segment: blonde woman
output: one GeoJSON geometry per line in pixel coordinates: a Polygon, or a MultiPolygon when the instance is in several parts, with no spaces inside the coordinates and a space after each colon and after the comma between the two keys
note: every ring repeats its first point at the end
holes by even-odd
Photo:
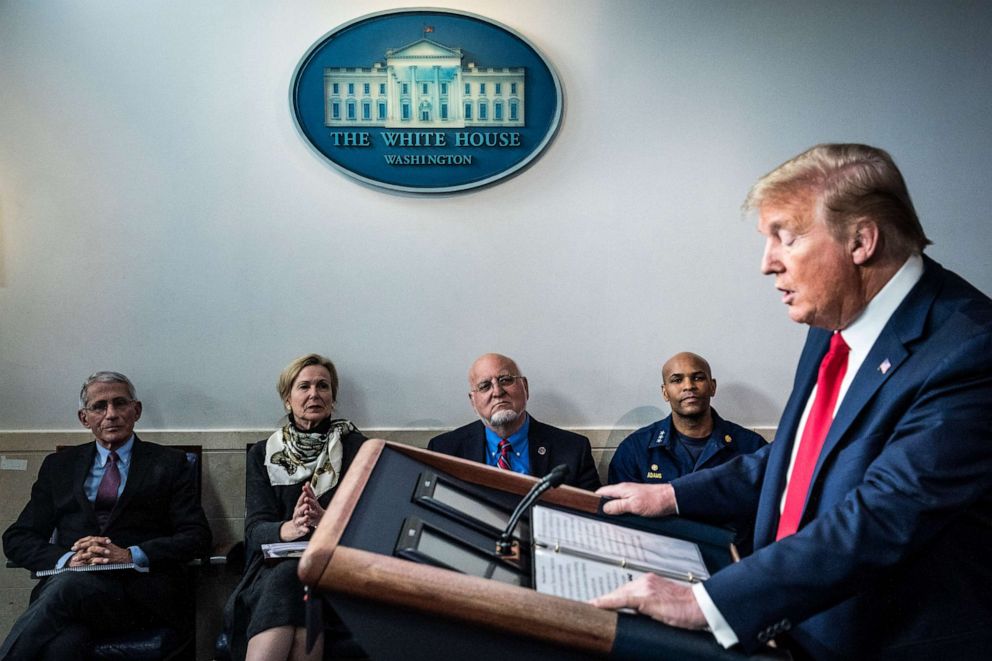
{"type": "Polygon", "coordinates": [[[332,496],[365,437],[347,420],[332,418],[338,387],[337,371],[330,360],[317,354],[309,354],[292,361],[280,374],[277,389],[287,412],[287,424],[249,449],[246,463],[245,574],[228,603],[225,620],[231,636],[231,659],[258,661],[322,659],[326,636],[348,636],[347,631],[331,611],[324,608],[327,625],[309,656],[305,650],[305,614],[302,584],[297,576],[298,559],[286,559],[273,564],[262,563],[261,544],[308,540],[321,519],[332,496]]]}

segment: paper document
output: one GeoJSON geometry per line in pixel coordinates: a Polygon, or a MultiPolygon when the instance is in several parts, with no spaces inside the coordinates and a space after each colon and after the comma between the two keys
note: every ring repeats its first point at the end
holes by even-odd
{"type": "Polygon", "coordinates": [[[261,550],[265,559],[297,558],[302,556],[308,545],[308,541],[301,541],[297,542],[286,542],[267,544],[261,544],[261,550]]]}
{"type": "Polygon", "coordinates": [[[694,543],[655,533],[650,533],[541,506],[534,506],[531,515],[535,584],[537,591],[573,599],[587,600],[608,592],[650,571],[664,577],[687,582],[696,582],[710,578],[698,547],[694,543]]]}
{"type": "Polygon", "coordinates": [[[620,567],[564,554],[540,547],[534,547],[535,589],[543,593],[581,601],[585,601],[609,592],[641,576],[644,572],[620,567]]]}
{"type": "Polygon", "coordinates": [[[123,570],[132,569],[141,573],[146,573],[150,570],[146,567],[137,566],[133,563],[106,563],[108,564],[87,565],[75,567],[66,566],[61,568],[56,569],[44,570],[35,572],[35,576],[39,577],[43,577],[61,574],[67,572],[81,572],[102,571],[123,570]]]}

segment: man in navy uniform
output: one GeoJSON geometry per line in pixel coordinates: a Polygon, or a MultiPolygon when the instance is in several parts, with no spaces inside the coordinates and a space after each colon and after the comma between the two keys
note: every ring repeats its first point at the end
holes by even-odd
{"type": "Polygon", "coordinates": [[[141,570],[69,571],[42,579],[32,592],[30,605],[13,626],[0,651],[2,660],[61,660],[81,657],[87,642],[96,634],[121,632],[153,624],[181,629],[188,619],[182,611],[183,564],[210,551],[211,533],[197,495],[194,471],[183,452],[140,440],[132,431],[143,410],[131,381],[117,372],[99,372],[86,379],[80,394],[78,418],[96,440],[46,456],[23,512],[2,536],[5,556],[30,571],[132,563],[141,570]]]}
{"type": "Polygon", "coordinates": [[[710,404],[718,389],[707,360],[693,353],[681,352],[670,358],[663,366],[661,392],[664,400],[670,404],[672,412],[668,417],[635,431],[620,443],[610,464],[608,483],[613,484],[624,482],[662,483],[701,469],[719,465],[739,455],[754,452],[765,445],[764,439],[756,433],[720,417],[710,404]]]}
{"type": "Polygon", "coordinates": [[[480,420],[435,437],[429,442],[428,449],[533,476],[542,477],[557,465],[565,464],[570,468],[565,484],[589,490],[598,489],[600,482],[592,457],[590,443],[586,437],[542,423],[531,416],[526,410],[529,393],[528,381],[511,358],[490,352],[478,358],[469,369],[469,399],[480,420]]]}

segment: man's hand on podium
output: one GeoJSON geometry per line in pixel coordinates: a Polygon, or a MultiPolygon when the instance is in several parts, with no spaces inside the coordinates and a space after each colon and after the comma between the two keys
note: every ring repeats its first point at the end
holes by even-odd
{"type": "Polygon", "coordinates": [[[643,614],[671,626],[688,629],[704,629],[707,623],[689,585],[673,581],[648,573],[608,594],[592,599],[589,603],[597,607],[614,610],[621,608],[632,608],[643,614]]]}
{"type": "Polygon", "coordinates": [[[607,515],[630,514],[651,517],[665,516],[677,513],[676,503],[674,490],[670,484],[643,484],[627,482],[600,488],[594,493],[602,497],[611,498],[608,502],[604,503],[603,510],[607,515]]]}

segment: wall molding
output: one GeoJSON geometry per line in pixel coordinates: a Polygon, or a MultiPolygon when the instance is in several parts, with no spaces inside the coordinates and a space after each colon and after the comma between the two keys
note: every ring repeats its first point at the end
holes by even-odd
{"type": "MultiPolygon", "coordinates": [[[[214,430],[192,429],[137,429],[138,434],[145,440],[166,444],[190,444],[199,445],[208,450],[243,450],[245,444],[260,440],[270,435],[273,429],[234,429],[214,430]]],[[[62,430],[0,430],[0,452],[49,452],[58,444],[80,444],[88,441],[91,436],[87,430],[66,429],[62,430]]],[[[379,427],[362,429],[363,433],[372,438],[383,438],[424,448],[432,437],[451,428],[407,428],[379,427]]],[[[594,450],[608,450],[614,448],[636,428],[618,427],[566,427],[570,430],[588,437],[594,450]]],[[[764,426],[751,428],[770,441],[774,437],[775,427],[764,426]]]]}

